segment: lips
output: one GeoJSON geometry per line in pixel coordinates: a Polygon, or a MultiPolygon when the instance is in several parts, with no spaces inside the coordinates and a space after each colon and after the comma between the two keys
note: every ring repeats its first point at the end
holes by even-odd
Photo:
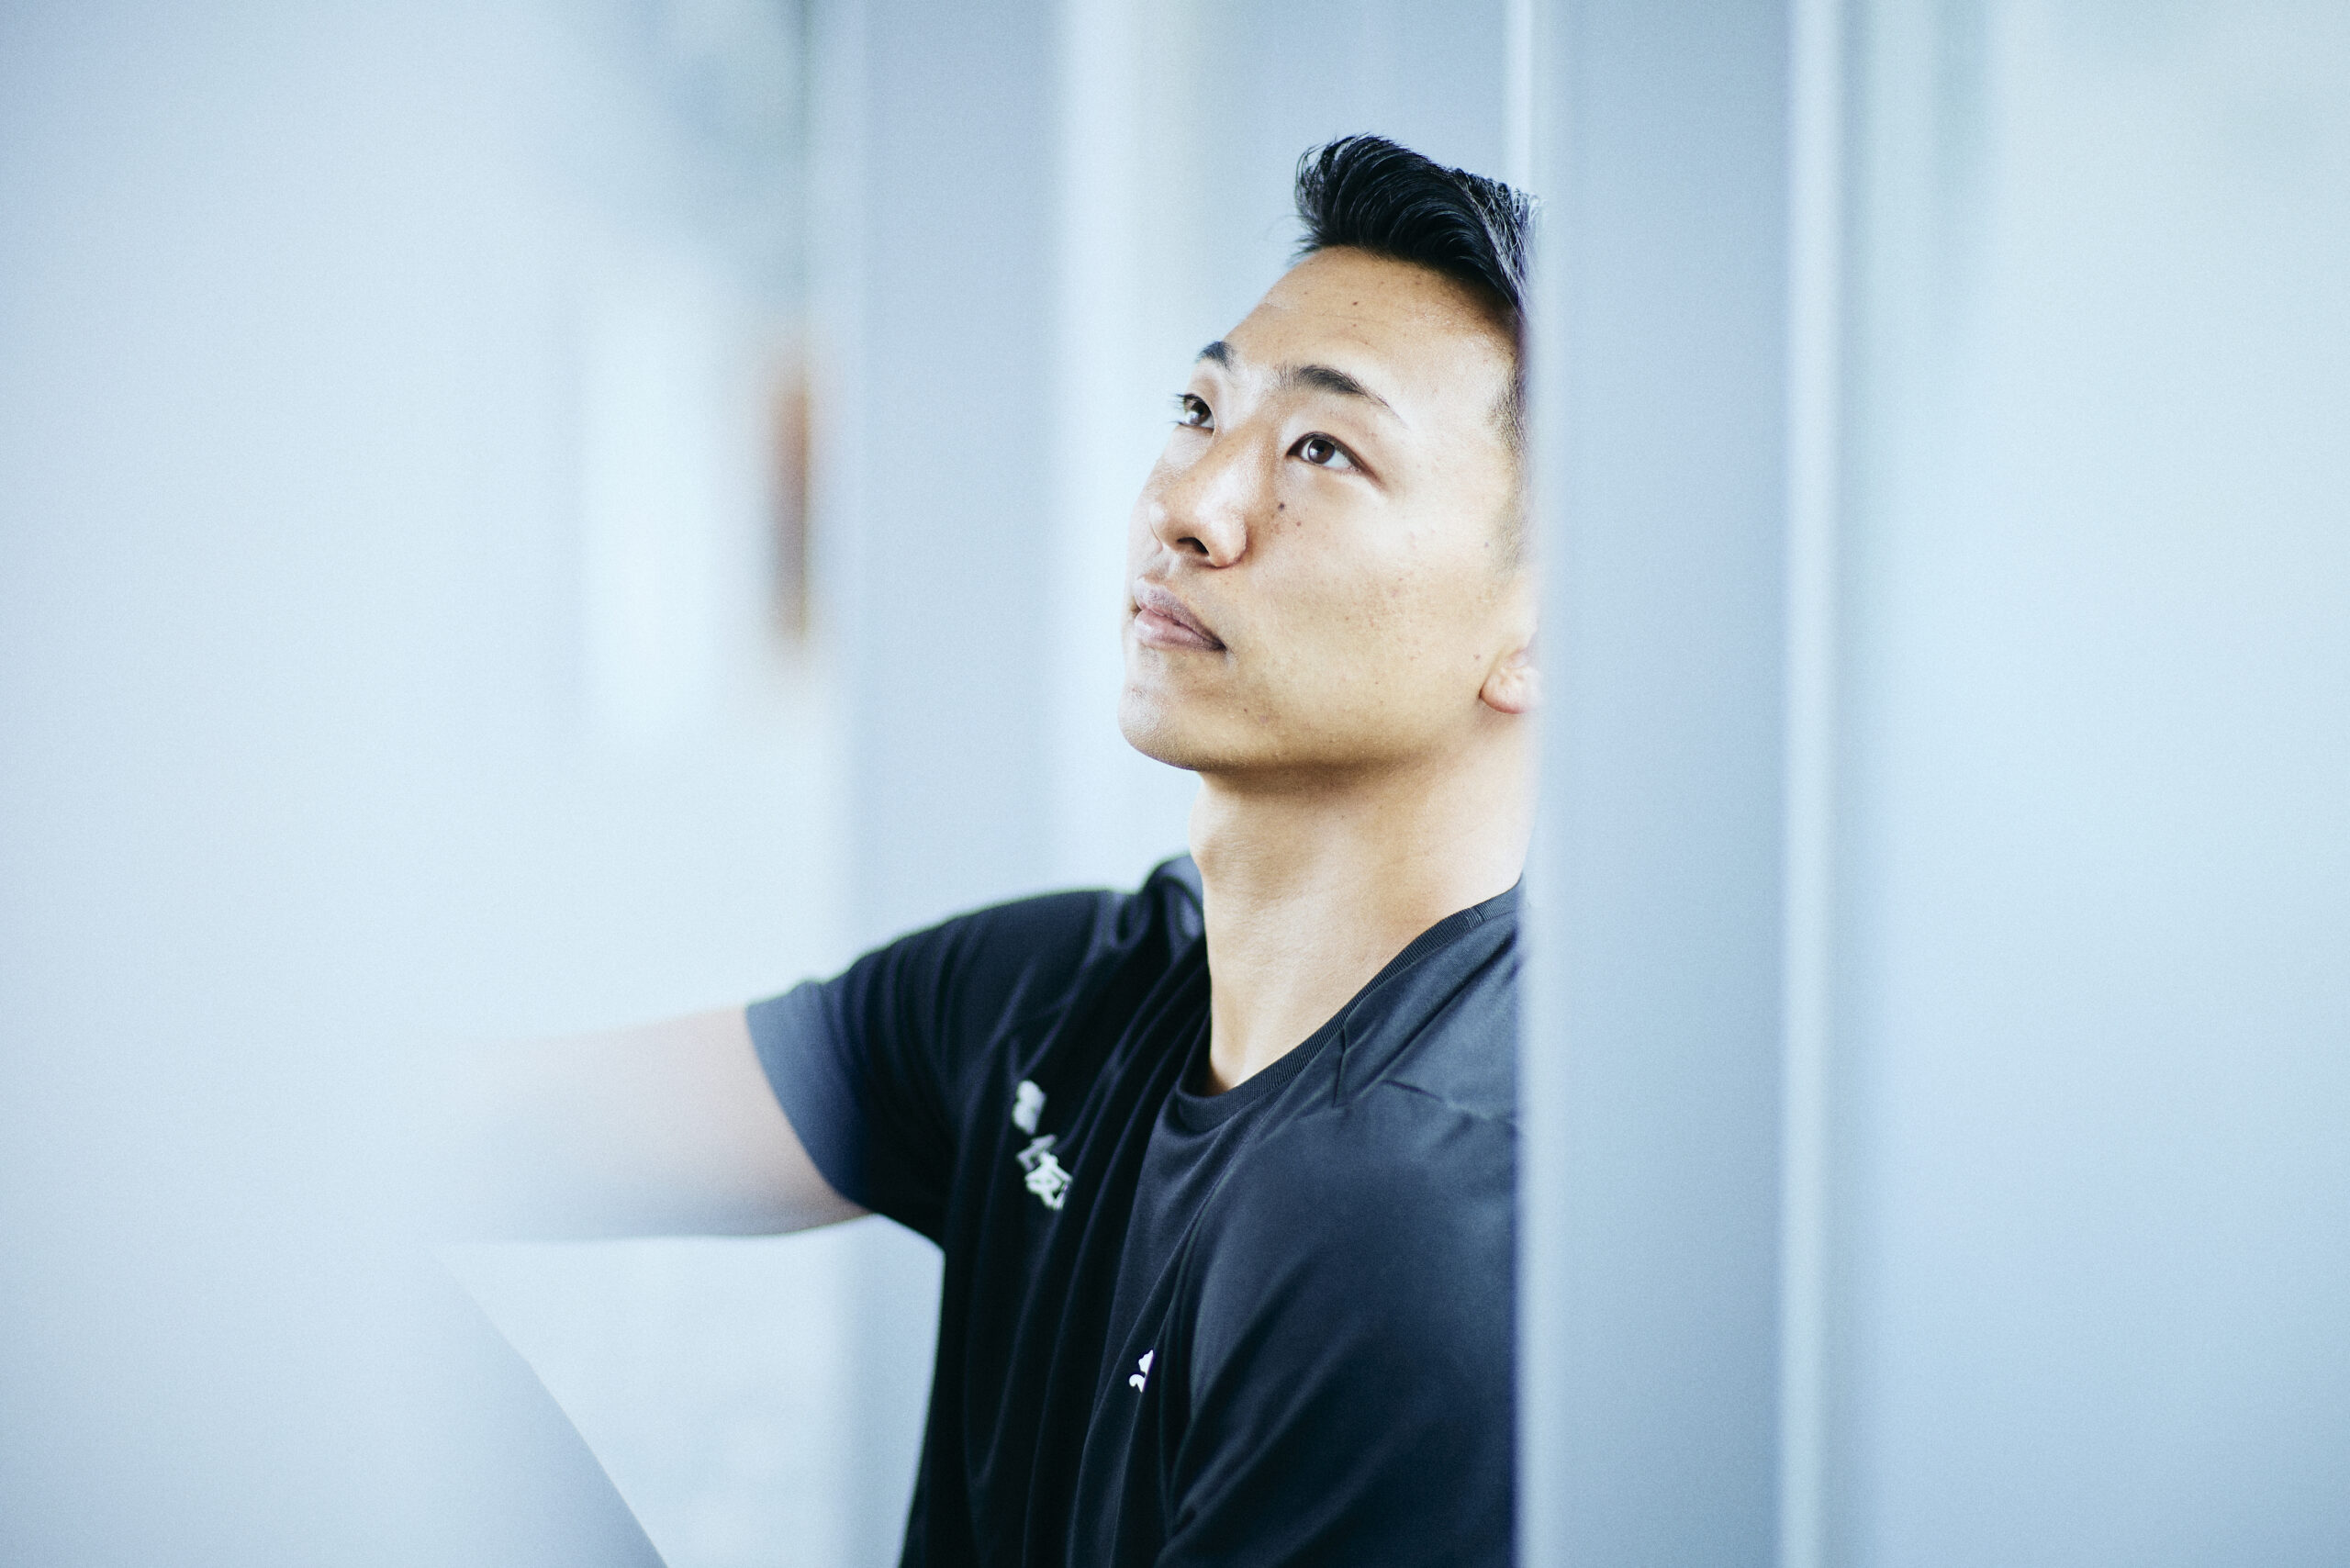
{"type": "Polygon", "coordinates": [[[1212,651],[1221,651],[1225,646],[1182,601],[1164,587],[1146,581],[1136,581],[1131,592],[1136,610],[1133,622],[1138,640],[1149,646],[1212,651]]]}

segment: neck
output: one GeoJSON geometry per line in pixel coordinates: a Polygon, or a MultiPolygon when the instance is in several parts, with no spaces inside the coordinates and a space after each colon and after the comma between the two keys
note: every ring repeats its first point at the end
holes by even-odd
{"type": "Polygon", "coordinates": [[[1531,778],[1522,737],[1513,735],[1444,767],[1402,767],[1299,783],[1205,774],[1192,816],[1192,853],[1200,871],[1211,980],[1211,1088],[1228,1089],[1283,1057],[1331,1017],[1416,937],[1449,915],[1505,891],[1521,875],[1530,825],[1531,778]]]}

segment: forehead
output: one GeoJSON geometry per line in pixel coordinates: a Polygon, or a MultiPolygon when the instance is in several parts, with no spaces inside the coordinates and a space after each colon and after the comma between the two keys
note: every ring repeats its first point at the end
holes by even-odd
{"type": "Polygon", "coordinates": [[[1347,248],[1334,248],[1307,255],[1281,278],[1226,339],[1237,375],[1270,376],[1299,365],[1325,365],[1348,375],[1388,403],[1409,425],[1440,422],[1453,417],[1483,423],[1515,378],[1515,347],[1509,333],[1489,304],[1472,288],[1429,269],[1347,248]]]}

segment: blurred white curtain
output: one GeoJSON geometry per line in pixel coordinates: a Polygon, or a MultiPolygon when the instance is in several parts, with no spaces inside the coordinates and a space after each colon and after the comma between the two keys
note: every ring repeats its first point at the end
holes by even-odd
{"type": "MultiPolygon", "coordinates": [[[[822,672],[754,626],[766,528],[754,367],[789,308],[796,148],[775,120],[678,88],[699,41],[688,7],[16,5],[0,15],[0,1559],[47,1563],[448,1561],[476,1504],[553,1553],[595,1546],[550,1524],[520,1444],[477,1447],[441,1398],[473,1374],[437,1335],[422,1287],[392,1260],[428,1164],[400,1118],[424,1049],[666,1014],[776,989],[839,958],[838,806],[822,672]],[[617,627],[716,629],[632,689],[589,655],[617,627]],[[702,561],[646,594],[639,565],[600,574],[617,548],[702,561]],[[662,292],[629,267],[646,250],[673,259],[662,292]],[[643,484],[613,474],[607,442],[626,438],[643,484]],[[625,503],[599,543],[586,519],[597,498],[625,503]]],[[[570,1394],[614,1473],[679,1563],[772,1560],[783,1517],[822,1552],[838,1483],[824,1427],[787,1407],[834,1362],[842,1306],[783,1249],[715,1264],[639,1256],[565,1278],[585,1321],[637,1325],[570,1394]]]]}

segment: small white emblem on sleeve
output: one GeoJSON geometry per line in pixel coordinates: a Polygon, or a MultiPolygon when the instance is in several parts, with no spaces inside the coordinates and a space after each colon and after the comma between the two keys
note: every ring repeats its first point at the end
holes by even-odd
{"type": "Polygon", "coordinates": [[[1035,1132],[1046,1100],[1046,1093],[1033,1081],[1023,1080],[1016,1085],[1011,1118],[1013,1125],[1022,1131],[1032,1135],[1035,1132]]]}
{"type": "Polygon", "coordinates": [[[1017,1161],[1025,1172],[1024,1186],[1050,1210],[1060,1211],[1072,1176],[1050,1152],[1057,1138],[1052,1135],[1043,1135],[1035,1138],[1016,1155],[1017,1161]]]}
{"type": "Polygon", "coordinates": [[[1127,1381],[1130,1386],[1139,1392],[1147,1387],[1147,1377],[1155,1356],[1155,1350],[1145,1353],[1138,1361],[1138,1372],[1129,1375],[1127,1381]]]}

